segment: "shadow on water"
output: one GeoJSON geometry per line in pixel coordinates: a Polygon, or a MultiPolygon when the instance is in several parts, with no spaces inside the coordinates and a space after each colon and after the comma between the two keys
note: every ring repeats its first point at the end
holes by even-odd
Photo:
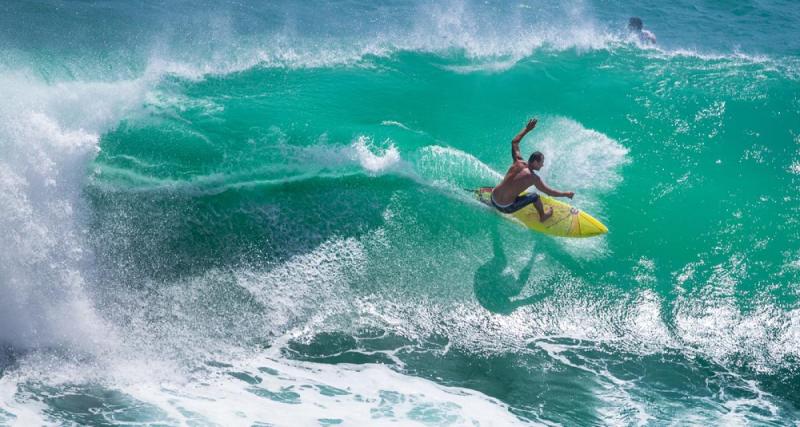
{"type": "Polygon", "coordinates": [[[544,298],[548,293],[541,293],[525,298],[515,299],[523,290],[531,273],[536,257],[532,254],[526,264],[515,279],[508,266],[508,261],[501,242],[497,224],[495,223],[491,230],[493,257],[476,270],[474,282],[474,289],[475,295],[481,305],[491,312],[499,314],[509,314],[521,306],[532,304],[544,298]]]}

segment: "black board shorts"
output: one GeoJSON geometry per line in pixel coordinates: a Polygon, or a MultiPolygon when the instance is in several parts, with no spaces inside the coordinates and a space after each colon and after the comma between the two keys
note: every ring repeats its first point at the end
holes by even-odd
{"type": "Polygon", "coordinates": [[[516,197],[514,202],[507,206],[502,207],[496,204],[492,195],[491,202],[494,207],[501,212],[508,214],[515,212],[523,208],[528,205],[536,202],[540,198],[539,194],[535,193],[530,193],[516,197]]]}

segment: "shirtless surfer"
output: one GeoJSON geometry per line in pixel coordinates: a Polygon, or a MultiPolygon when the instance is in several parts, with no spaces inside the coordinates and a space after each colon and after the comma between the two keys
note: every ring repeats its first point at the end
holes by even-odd
{"type": "Polygon", "coordinates": [[[519,195],[532,185],[544,193],[554,197],[567,197],[571,199],[575,192],[563,192],[554,190],[548,187],[534,171],[540,170],[544,163],[544,155],[538,151],[531,154],[527,163],[520,154],[519,143],[526,134],[535,128],[537,122],[537,118],[532,118],[522,130],[512,139],[512,158],[514,162],[507,172],[502,182],[495,187],[491,195],[492,206],[504,213],[513,213],[532,203],[539,214],[541,223],[545,221],[553,214],[551,206],[545,210],[538,194],[533,192],[523,196],[519,195]]]}

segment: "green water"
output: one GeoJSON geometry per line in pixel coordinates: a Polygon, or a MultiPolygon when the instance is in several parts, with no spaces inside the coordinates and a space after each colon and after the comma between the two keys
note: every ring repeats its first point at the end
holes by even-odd
{"type": "MultiPolygon", "coordinates": [[[[452,15],[431,5],[389,4],[381,8],[346,2],[338,6],[317,5],[336,19],[297,31],[316,12],[292,3],[209,11],[209,39],[194,24],[205,17],[182,20],[148,52],[139,43],[173,13],[149,2],[140,13],[141,26],[116,35],[90,56],[81,52],[95,33],[79,31],[62,58],[42,60],[59,42],[11,35],[0,82],[12,100],[2,106],[0,182],[9,213],[0,225],[16,248],[0,258],[8,299],[0,358],[0,424],[42,420],[57,424],[338,424],[390,423],[438,425],[502,423],[784,425],[798,420],[800,237],[800,91],[796,42],[784,42],[758,16],[800,26],[795,6],[778,2],[721,13],[713,3],[694,7],[654,6],[647,10],[660,45],[645,47],[612,28],[629,15],[625,6],[532,9],[454,2],[452,15]],[[607,224],[608,235],[582,240],[559,239],[532,232],[475,201],[465,189],[496,185],[510,164],[510,140],[532,116],[540,123],[522,142],[522,152],[543,151],[547,160],[540,174],[551,187],[577,193],[571,203],[607,224]],[[528,16],[535,24],[513,19],[507,39],[476,22],[474,15],[496,23],[505,12],[528,16]],[[547,26],[563,12],[570,20],[563,33],[547,26]],[[396,12],[409,27],[379,26],[396,12]],[[711,16],[737,30],[723,34],[711,16]]],[[[72,5],[80,16],[107,32],[129,12],[112,3],[108,10],[72,5]]]]}
{"type": "MultiPolygon", "coordinates": [[[[739,376],[768,372],[767,391],[791,400],[794,377],[773,373],[792,364],[796,353],[777,343],[790,339],[796,304],[798,216],[797,179],[798,85],[768,65],[741,60],[667,56],[624,47],[608,52],[542,52],[523,59],[504,71],[459,73],[464,58],[401,53],[386,58],[368,57],[353,66],[295,70],[256,68],[195,82],[177,79],[164,84],[156,101],[139,117],[131,118],[103,137],[88,191],[102,241],[102,258],[130,260],[131,267],[110,274],[122,281],[166,281],[215,269],[263,268],[302,258],[285,285],[305,280],[345,295],[319,294],[318,323],[309,343],[290,347],[292,357],[331,363],[394,363],[376,350],[400,349],[403,371],[484,392],[508,403],[523,417],[562,413],[566,423],[596,420],[596,390],[616,384],[597,372],[627,383],[635,399],[714,403],[721,395],[754,393],[739,376]],[[539,116],[541,125],[522,143],[523,151],[543,150],[549,161],[542,174],[553,187],[577,192],[574,203],[606,222],[609,235],[589,241],[565,241],[531,233],[471,201],[460,189],[495,184],[509,162],[509,141],[529,116],[539,116]],[[551,368],[553,352],[570,361],[565,368],[551,368]],[[321,245],[334,246],[320,262],[313,255],[321,245]],[[378,344],[358,336],[380,334],[378,344]],[[121,215],[129,226],[118,230],[121,215]]],[[[249,329],[233,327],[241,341],[252,340],[249,329]]],[[[213,317],[235,322],[237,317],[224,312],[213,317]]],[[[655,418],[672,413],[660,407],[655,418]]]]}

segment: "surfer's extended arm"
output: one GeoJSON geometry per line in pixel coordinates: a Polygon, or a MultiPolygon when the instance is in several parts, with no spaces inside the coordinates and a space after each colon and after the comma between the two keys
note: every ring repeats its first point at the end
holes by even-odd
{"type": "Polygon", "coordinates": [[[574,192],[563,192],[552,189],[545,184],[539,177],[534,174],[533,185],[538,189],[544,193],[551,196],[556,197],[567,197],[572,199],[574,195],[574,192]]]}
{"type": "Polygon", "coordinates": [[[535,118],[531,118],[528,122],[524,128],[512,139],[512,161],[514,162],[524,160],[520,153],[519,144],[523,137],[529,132],[534,129],[536,125],[538,120],[535,118]]]}

